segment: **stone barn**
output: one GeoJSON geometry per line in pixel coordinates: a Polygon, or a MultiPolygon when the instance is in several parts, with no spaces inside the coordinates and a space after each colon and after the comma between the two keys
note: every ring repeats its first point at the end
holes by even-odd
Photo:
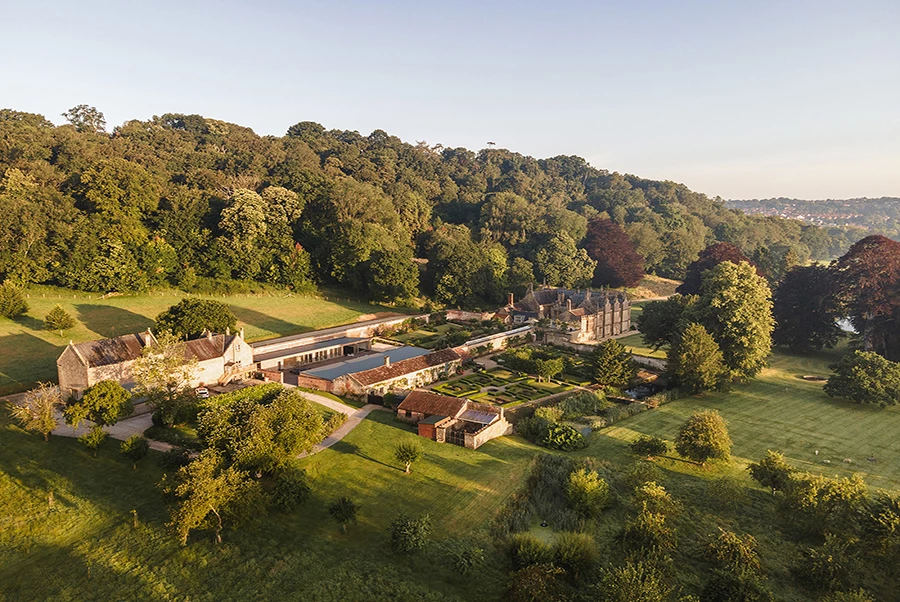
{"type": "Polygon", "coordinates": [[[426,391],[416,390],[409,393],[398,407],[397,416],[399,420],[417,425],[418,435],[441,443],[447,442],[475,449],[491,439],[512,433],[513,427],[506,419],[502,408],[488,404],[480,404],[464,399],[441,395],[426,391]]]}
{"type": "MultiPolygon", "coordinates": [[[[130,389],[134,386],[132,371],[133,364],[142,354],[145,347],[151,347],[158,342],[149,329],[140,333],[76,344],[70,342],[57,361],[59,385],[64,398],[71,397],[80,398],[86,389],[103,380],[113,380],[130,389]]],[[[246,373],[254,367],[252,349],[243,339],[243,334],[215,334],[207,332],[199,338],[182,343],[186,360],[196,359],[197,363],[191,385],[195,386],[213,384],[223,384],[246,373]]]]}

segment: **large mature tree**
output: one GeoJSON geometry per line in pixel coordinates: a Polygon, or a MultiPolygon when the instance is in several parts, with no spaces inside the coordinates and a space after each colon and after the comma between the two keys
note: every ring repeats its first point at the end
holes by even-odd
{"type": "Polygon", "coordinates": [[[625,387],[635,377],[636,371],[631,354],[624,345],[614,339],[610,339],[596,346],[592,359],[593,373],[594,380],[603,385],[619,388],[625,387]]]}
{"type": "Polygon", "coordinates": [[[58,425],[57,412],[58,408],[62,406],[63,402],[59,388],[48,383],[39,383],[38,387],[27,392],[22,402],[11,406],[10,411],[13,418],[17,420],[24,429],[40,433],[48,442],[50,434],[58,425]]]}
{"type": "Polygon", "coordinates": [[[866,351],[873,351],[891,360],[900,360],[900,243],[879,235],[865,237],[855,244],[834,265],[843,302],[856,330],[861,334],[866,351]]]}
{"type": "Polygon", "coordinates": [[[100,160],[80,175],[80,191],[85,207],[91,211],[95,227],[93,236],[110,241],[118,241],[126,245],[138,245],[148,241],[149,232],[145,217],[157,209],[160,196],[160,185],[155,176],[138,163],[120,158],[100,160]]]}
{"type": "Polygon", "coordinates": [[[667,370],[670,375],[686,393],[697,393],[718,388],[726,382],[729,372],[723,361],[723,357],[718,345],[702,325],[691,322],[682,332],[668,352],[667,370]]]}
{"type": "Polygon", "coordinates": [[[814,264],[809,266],[798,266],[789,271],[780,282],[773,296],[773,314],[776,324],[773,336],[773,342],[778,345],[783,345],[799,351],[834,347],[842,333],[836,322],[842,315],[832,271],[823,266],[814,264]]]}
{"type": "Polygon", "coordinates": [[[105,133],[106,123],[104,115],[95,107],[84,104],[80,104],[61,114],[78,132],[97,133],[105,133]]]}
{"type": "Polygon", "coordinates": [[[590,285],[597,263],[590,258],[585,250],[577,248],[574,240],[565,232],[560,232],[554,236],[536,252],[534,265],[537,278],[541,281],[552,286],[575,287],[585,287],[590,285]]]}
{"type": "Polygon", "coordinates": [[[833,397],[840,397],[856,403],[871,403],[883,406],[900,404],[900,363],[890,361],[873,352],[854,351],[853,353],[846,355],[836,364],[831,366],[833,372],[824,387],[825,393],[833,397]]]}
{"type": "Polygon", "coordinates": [[[644,305],[642,311],[636,318],[636,324],[645,344],[657,349],[665,345],[672,345],[686,325],[693,319],[698,298],[694,296],[684,296],[677,294],[665,300],[648,302],[644,305]]]}
{"type": "Polygon", "coordinates": [[[155,318],[158,331],[167,331],[181,339],[189,339],[198,337],[206,330],[216,333],[223,333],[236,327],[237,319],[228,305],[214,300],[188,297],[182,300],[161,313],[155,318]]]}
{"type": "Polygon", "coordinates": [[[272,472],[286,465],[291,458],[304,451],[308,452],[324,437],[322,416],[299,391],[282,389],[279,385],[265,385],[218,397],[215,404],[211,404],[203,409],[198,420],[198,435],[207,446],[221,450],[230,461],[243,469],[266,472],[272,472]]]}
{"type": "Polygon", "coordinates": [[[181,341],[169,333],[161,333],[157,338],[157,343],[145,347],[142,352],[142,356],[135,361],[132,367],[132,371],[136,386],[134,394],[144,396],[154,409],[155,414],[164,425],[172,426],[184,417],[184,412],[196,401],[191,385],[198,361],[195,357],[187,358],[181,341]]]}
{"type": "Polygon", "coordinates": [[[765,279],[758,275],[754,267],[747,263],[736,264],[729,262],[723,262],[707,272],[703,279],[697,317],[720,346],[725,364],[734,378],[750,378],[759,373],[766,365],[766,361],[771,351],[771,336],[774,324],[770,289],[765,279]]]}
{"type": "Polygon", "coordinates": [[[396,250],[390,251],[377,251],[372,254],[369,264],[369,273],[368,286],[370,297],[375,300],[392,302],[409,300],[418,296],[419,272],[418,266],[413,260],[412,248],[404,246],[396,250]]]}
{"type": "Polygon", "coordinates": [[[598,263],[591,283],[597,287],[608,286],[612,287],[637,286],[644,274],[644,259],[636,252],[634,243],[619,225],[608,219],[597,218],[589,221],[587,234],[584,242],[584,246],[590,258],[598,263]]]}
{"type": "Polygon", "coordinates": [[[119,382],[111,380],[103,380],[88,388],[81,399],[71,402],[64,411],[66,422],[77,428],[84,421],[90,421],[99,426],[110,426],[133,413],[132,396],[119,382]]]}
{"type": "Polygon", "coordinates": [[[688,266],[684,280],[675,291],[683,295],[696,295],[700,293],[702,279],[705,273],[726,260],[736,264],[750,261],[737,246],[727,242],[717,242],[707,247],[699,253],[699,257],[688,266]]]}
{"type": "Polygon", "coordinates": [[[675,447],[677,452],[684,457],[702,464],[711,459],[728,459],[732,445],[726,422],[717,411],[708,410],[695,413],[684,423],[680,429],[675,441],[675,447]]]}
{"type": "Polygon", "coordinates": [[[175,503],[170,511],[171,523],[177,534],[182,545],[186,545],[191,531],[198,529],[212,530],[216,544],[222,541],[221,533],[226,524],[235,526],[265,510],[261,485],[244,472],[226,464],[218,450],[206,449],[200,453],[199,457],[180,469],[173,479],[166,475],[162,483],[163,490],[174,499],[175,503]]]}

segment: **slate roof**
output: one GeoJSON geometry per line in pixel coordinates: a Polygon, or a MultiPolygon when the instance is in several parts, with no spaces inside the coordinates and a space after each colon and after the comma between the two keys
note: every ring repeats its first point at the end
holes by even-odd
{"type": "Polygon", "coordinates": [[[414,390],[408,394],[398,407],[398,411],[409,411],[429,415],[436,415],[448,417],[454,417],[467,406],[466,400],[424,391],[414,390]]]}
{"type": "Polygon", "coordinates": [[[217,334],[209,337],[205,336],[197,339],[189,340],[184,343],[185,353],[186,359],[196,358],[198,362],[204,361],[222,356],[235,337],[235,335],[227,335],[217,334]]]}
{"type": "Polygon", "coordinates": [[[432,367],[444,365],[449,362],[461,359],[459,353],[452,349],[445,349],[425,355],[400,361],[387,366],[383,366],[349,375],[362,385],[367,386],[391,380],[432,367]]]}
{"type": "Polygon", "coordinates": [[[91,367],[106,366],[135,360],[142,355],[142,351],[148,342],[151,344],[155,342],[153,335],[148,331],[143,333],[123,335],[118,337],[79,343],[73,345],[78,355],[91,367]]]}
{"type": "Polygon", "coordinates": [[[608,292],[587,291],[558,288],[546,288],[531,292],[520,302],[514,303],[512,307],[514,311],[519,312],[531,311],[536,312],[540,306],[559,304],[559,293],[563,294],[563,305],[567,300],[571,301],[573,309],[583,309],[587,314],[597,313],[606,304],[613,301],[623,302],[627,300],[625,293],[616,291],[608,292]]]}
{"type": "MultiPolygon", "coordinates": [[[[91,367],[107,366],[136,360],[140,357],[145,346],[155,344],[156,340],[150,330],[142,333],[124,335],[117,337],[86,342],[73,345],[77,353],[91,367]]],[[[221,357],[237,336],[219,334],[187,341],[182,344],[186,359],[196,358],[200,362],[215,358],[221,357]]]]}

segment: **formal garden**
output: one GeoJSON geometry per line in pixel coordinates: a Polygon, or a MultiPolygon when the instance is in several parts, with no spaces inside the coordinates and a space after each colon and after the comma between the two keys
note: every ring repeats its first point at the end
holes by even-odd
{"type": "Polygon", "coordinates": [[[488,371],[476,373],[435,385],[431,388],[435,392],[454,397],[464,397],[474,401],[511,407],[567,391],[573,389],[572,385],[557,381],[541,381],[524,373],[512,371],[504,368],[497,368],[488,371]]]}

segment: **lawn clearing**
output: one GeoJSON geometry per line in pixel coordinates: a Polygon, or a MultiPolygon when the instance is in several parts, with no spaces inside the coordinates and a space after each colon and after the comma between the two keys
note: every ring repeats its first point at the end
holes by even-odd
{"type": "MultiPolygon", "coordinates": [[[[70,340],[79,342],[137,332],[153,327],[155,316],[188,295],[179,291],[159,291],[151,293],[100,298],[97,294],[80,293],[49,287],[38,287],[27,290],[29,313],[15,320],[0,318],[0,395],[26,390],[38,382],[57,381],[56,360],[70,340]],[[79,322],[75,328],[64,332],[64,337],[43,329],[43,318],[58,303],[79,322]]],[[[385,307],[341,299],[298,296],[288,296],[231,295],[227,296],[200,296],[227,303],[238,318],[238,327],[245,327],[245,337],[251,341],[308,331],[356,321],[362,316],[385,311],[385,307]]]]}
{"type": "MultiPolygon", "coordinates": [[[[770,359],[770,367],[749,385],[736,385],[731,392],[707,394],[675,401],[633,417],[601,431],[592,439],[591,446],[603,447],[609,438],[620,440],[623,444],[642,434],[656,435],[673,442],[680,426],[692,412],[708,409],[718,410],[729,422],[729,431],[734,444],[733,454],[741,467],[762,457],[768,449],[781,451],[799,468],[828,476],[862,474],[871,486],[900,491],[900,408],[881,409],[828,398],[822,391],[823,383],[802,380],[803,375],[829,375],[828,365],[838,358],[843,350],[820,353],[810,357],[778,352],[770,359]],[[877,458],[875,462],[867,461],[869,457],[877,458]]],[[[671,461],[670,467],[677,470],[694,469],[682,461],[671,461]]]]}
{"type": "Polygon", "coordinates": [[[521,488],[536,448],[515,437],[500,438],[474,450],[422,440],[387,412],[374,412],[338,445],[298,462],[312,477],[312,496],[297,513],[261,516],[257,525],[223,532],[224,543],[216,548],[207,532],[191,536],[188,547],[181,547],[166,526],[167,516],[157,484],[163,473],[155,464],[156,452],[138,464],[137,471],[117,452],[118,442],[104,442],[95,458],[73,439],[55,437],[48,443],[9,424],[5,407],[0,409],[0,516],[4,516],[0,540],[0,599],[5,601],[48,600],[190,599],[200,601],[233,600],[408,600],[447,601],[500,598],[505,582],[505,564],[491,562],[474,577],[465,578],[451,572],[438,542],[456,537],[490,547],[486,526],[511,493],[521,488]],[[432,515],[435,541],[424,553],[408,557],[391,554],[388,527],[399,513],[432,515]],[[360,505],[359,521],[344,534],[328,515],[327,505],[345,494],[360,505]],[[424,454],[407,476],[392,457],[398,442],[409,438],[423,444],[424,454]],[[54,508],[48,511],[48,492],[53,489],[54,508]],[[139,526],[133,527],[132,510],[137,510],[139,526]]]}
{"type": "Polygon", "coordinates": [[[628,351],[636,355],[655,358],[666,359],[666,354],[667,346],[658,350],[654,350],[643,342],[641,335],[637,333],[626,337],[619,338],[618,342],[624,345],[628,351]]]}

